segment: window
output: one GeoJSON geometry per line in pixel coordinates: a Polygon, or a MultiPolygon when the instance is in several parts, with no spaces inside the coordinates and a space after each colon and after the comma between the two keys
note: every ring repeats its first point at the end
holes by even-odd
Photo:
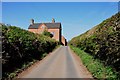
{"type": "Polygon", "coordinates": [[[42,28],[44,28],[46,27],[42,25],[42,28]]]}

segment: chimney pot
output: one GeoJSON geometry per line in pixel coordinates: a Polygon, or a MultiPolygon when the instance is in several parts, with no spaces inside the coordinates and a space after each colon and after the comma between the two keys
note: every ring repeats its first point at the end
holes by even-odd
{"type": "Polygon", "coordinates": [[[34,19],[31,19],[31,25],[34,25],[34,19]]]}
{"type": "Polygon", "coordinates": [[[52,23],[55,23],[55,19],[53,17],[52,19],[52,23]]]}

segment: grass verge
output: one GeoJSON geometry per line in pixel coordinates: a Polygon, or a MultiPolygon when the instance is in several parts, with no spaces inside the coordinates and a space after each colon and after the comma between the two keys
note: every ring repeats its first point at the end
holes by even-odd
{"type": "Polygon", "coordinates": [[[83,63],[92,74],[94,78],[96,78],[100,80],[102,79],[113,80],[113,79],[116,80],[120,80],[120,78],[117,72],[114,71],[111,67],[107,66],[105,66],[102,62],[101,64],[100,60],[92,58],[94,57],[90,55],[82,50],[80,50],[80,49],[76,47],[70,46],[70,47],[81,59],[83,63]]]}

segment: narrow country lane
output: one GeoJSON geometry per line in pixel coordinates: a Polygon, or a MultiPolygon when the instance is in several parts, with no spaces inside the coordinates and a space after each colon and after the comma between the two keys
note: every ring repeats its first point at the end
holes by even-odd
{"type": "Polygon", "coordinates": [[[68,46],[62,46],[60,47],[53,52],[48,56],[40,63],[35,66],[27,73],[21,76],[18,77],[23,78],[92,78],[92,76],[83,65],[80,60],[79,61],[76,57],[78,56],[75,57],[75,53],[74,55],[68,46]]]}

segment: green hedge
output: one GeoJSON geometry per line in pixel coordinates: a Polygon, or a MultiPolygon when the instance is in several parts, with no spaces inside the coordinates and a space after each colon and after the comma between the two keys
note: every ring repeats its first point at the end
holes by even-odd
{"type": "Polygon", "coordinates": [[[91,29],[83,34],[72,39],[69,44],[74,46],[77,47],[78,47],[88,53],[94,56],[94,58],[98,58],[99,59],[106,65],[112,66],[114,69],[120,73],[120,24],[119,26],[120,20],[120,13],[118,13],[112,16],[112,17],[105,20],[103,22],[96,26],[91,29]]]}
{"type": "Polygon", "coordinates": [[[10,73],[14,72],[17,69],[22,67],[23,65],[35,60],[39,60],[47,53],[51,52],[58,44],[58,42],[53,39],[52,39],[49,37],[43,35],[35,34],[26,30],[24,30],[14,26],[6,27],[4,24],[2,27],[2,48],[3,52],[2,57],[3,75],[2,73],[3,78],[6,77],[8,77],[10,73]]]}

